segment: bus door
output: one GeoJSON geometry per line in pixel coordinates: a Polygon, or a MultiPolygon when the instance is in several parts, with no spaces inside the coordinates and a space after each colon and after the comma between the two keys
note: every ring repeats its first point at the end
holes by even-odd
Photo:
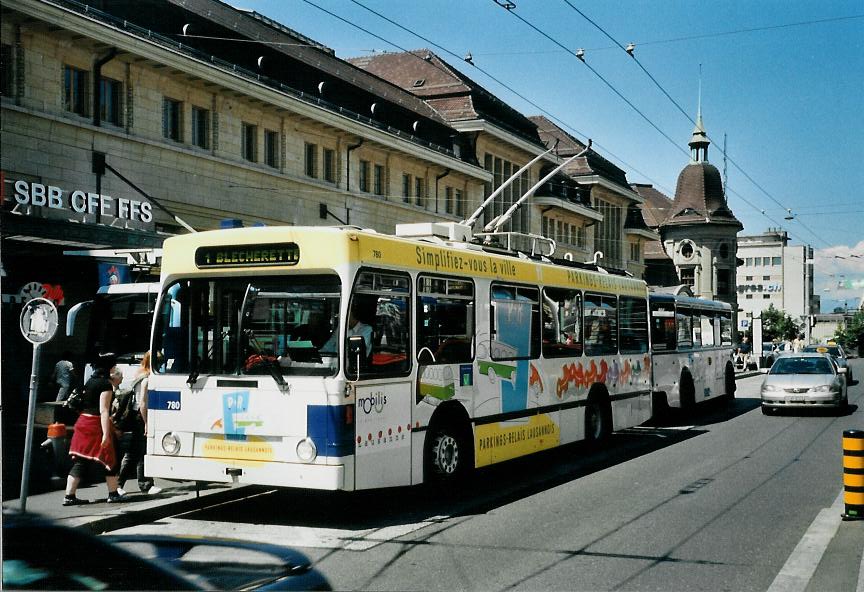
{"type": "Polygon", "coordinates": [[[348,308],[345,372],[347,379],[353,384],[355,399],[356,445],[355,466],[355,489],[361,489],[411,484],[412,451],[411,440],[413,398],[411,378],[410,277],[406,274],[380,271],[360,270],[348,308]]]}

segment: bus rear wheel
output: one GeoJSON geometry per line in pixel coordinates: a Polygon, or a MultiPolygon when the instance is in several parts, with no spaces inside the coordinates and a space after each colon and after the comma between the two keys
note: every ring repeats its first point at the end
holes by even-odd
{"type": "Polygon", "coordinates": [[[724,389],[725,387],[724,399],[729,403],[735,400],[735,394],[737,387],[734,371],[734,369],[730,363],[726,365],[724,379],[724,389]]]}
{"type": "Polygon", "coordinates": [[[597,399],[589,399],[586,407],[585,416],[585,438],[590,443],[599,443],[605,441],[610,435],[612,430],[611,419],[611,413],[607,402],[597,399]]]}

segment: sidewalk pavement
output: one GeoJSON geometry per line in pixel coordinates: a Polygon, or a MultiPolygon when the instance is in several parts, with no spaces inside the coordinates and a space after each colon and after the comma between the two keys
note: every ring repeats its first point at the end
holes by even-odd
{"type": "MultiPolygon", "coordinates": [[[[249,494],[252,486],[233,486],[229,484],[197,484],[193,482],[180,482],[156,479],[156,485],[162,488],[161,493],[149,495],[138,492],[134,480],[127,481],[127,494],[121,503],[107,503],[107,488],[104,481],[78,487],[77,498],[90,500],[89,504],[68,507],[62,505],[65,493],[63,488],[28,496],[26,500],[26,511],[62,525],[80,528],[94,534],[98,534],[151,522],[173,515],[198,509],[205,504],[214,504],[233,500],[249,494]]],[[[14,499],[3,502],[3,510],[21,511],[21,499],[14,499]]]]}

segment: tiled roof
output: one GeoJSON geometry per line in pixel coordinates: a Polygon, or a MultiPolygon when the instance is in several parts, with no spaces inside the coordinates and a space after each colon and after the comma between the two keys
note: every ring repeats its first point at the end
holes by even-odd
{"type": "MultiPolygon", "coordinates": [[[[565,172],[572,176],[599,175],[624,187],[629,187],[625,172],[602,156],[591,148],[586,155],[577,159],[565,168],[565,172]]],[[[547,147],[551,147],[557,143],[557,153],[563,157],[573,156],[586,148],[585,144],[564,130],[543,115],[529,117],[537,126],[541,139],[547,147]]]]}
{"type": "Polygon", "coordinates": [[[706,162],[691,162],[679,174],[674,202],[672,208],[671,215],[666,218],[664,224],[685,224],[700,222],[731,224],[744,228],[726,204],[720,173],[716,167],[706,162]]]}
{"type": "Polygon", "coordinates": [[[349,59],[350,63],[394,84],[424,100],[449,122],[472,119],[481,119],[494,123],[532,143],[542,146],[534,123],[427,48],[408,52],[392,53],[349,59]],[[437,103],[446,98],[446,103],[437,103]]]}
{"type": "Polygon", "coordinates": [[[660,241],[652,241],[643,243],[643,256],[645,260],[671,260],[664,250],[660,241]]]}
{"type": "Polygon", "coordinates": [[[652,229],[656,229],[660,226],[671,211],[673,200],[649,184],[631,184],[631,188],[643,198],[644,202],[641,206],[642,214],[646,224],[652,229]]]}
{"type": "Polygon", "coordinates": [[[441,123],[446,124],[431,108],[416,97],[393,84],[369,73],[333,55],[332,51],[293,31],[253,11],[241,10],[215,0],[167,0],[193,13],[197,16],[227,28],[240,36],[263,43],[269,43],[269,49],[287,56],[321,72],[387,100],[441,123]]]}

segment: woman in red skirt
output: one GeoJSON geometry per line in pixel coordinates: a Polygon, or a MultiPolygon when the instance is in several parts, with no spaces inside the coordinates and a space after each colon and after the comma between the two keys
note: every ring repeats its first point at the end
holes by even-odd
{"type": "Polygon", "coordinates": [[[122,381],[123,375],[113,363],[109,361],[98,368],[84,386],[84,407],[74,427],[74,432],[70,446],[70,454],[73,459],[73,464],[69,472],[63,505],[68,506],[86,504],[90,501],[76,498],[76,492],[82,477],[89,467],[96,467],[105,471],[105,478],[108,489],[108,503],[120,502],[122,497],[118,492],[118,480],[117,476],[118,462],[115,449],[114,427],[111,421],[110,412],[115,390],[122,381]]]}

